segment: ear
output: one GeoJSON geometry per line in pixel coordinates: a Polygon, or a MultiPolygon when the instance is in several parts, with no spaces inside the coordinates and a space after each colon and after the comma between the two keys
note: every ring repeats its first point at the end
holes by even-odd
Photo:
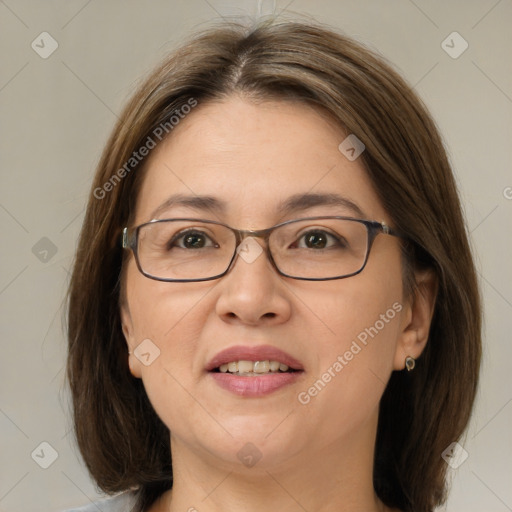
{"type": "Polygon", "coordinates": [[[397,343],[394,362],[394,370],[401,370],[405,368],[405,360],[408,355],[416,359],[421,355],[427,343],[437,295],[438,285],[437,277],[433,270],[425,270],[420,272],[415,273],[416,286],[408,302],[404,307],[402,314],[400,331],[397,343]]]}
{"type": "Polygon", "coordinates": [[[141,363],[138,358],[134,355],[134,351],[137,345],[134,333],[133,324],[127,304],[123,304],[120,308],[120,310],[122,329],[127,345],[129,355],[128,360],[129,368],[132,375],[137,378],[141,378],[142,373],[141,370],[141,363]]]}

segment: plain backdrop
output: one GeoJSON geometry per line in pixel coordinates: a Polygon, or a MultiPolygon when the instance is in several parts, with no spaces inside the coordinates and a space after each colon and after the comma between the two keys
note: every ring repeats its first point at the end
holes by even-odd
{"type": "Polygon", "coordinates": [[[511,260],[512,178],[511,167],[512,114],[512,2],[508,0],[454,1],[398,0],[252,1],[192,0],[186,1],[4,0],[0,2],[0,106],[1,110],[0,269],[1,346],[0,357],[0,512],[50,512],[89,502],[99,496],[72,442],[63,367],[67,348],[62,323],[64,295],[91,180],[104,144],[124,103],[145,74],[192,31],[202,29],[223,17],[240,16],[245,20],[273,13],[285,19],[308,16],[329,24],[364,43],[390,60],[423,98],[441,129],[454,167],[476,255],[485,305],[484,358],[478,403],[463,446],[470,457],[458,468],[450,471],[452,490],[446,510],[453,512],[504,512],[512,510],[512,392],[511,379],[512,281],[511,260]]]}

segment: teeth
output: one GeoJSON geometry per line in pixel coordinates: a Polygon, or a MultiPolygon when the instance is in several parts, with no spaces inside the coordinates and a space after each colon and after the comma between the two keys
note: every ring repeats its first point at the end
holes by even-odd
{"type": "Polygon", "coordinates": [[[275,372],[276,372],[279,370],[280,364],[278,361],[270,361],[269,367],[270,365],[270,371],[275,372]]]}
{"type": "Polygon", "coordinates": [[[268,361],[255,361],[254,364],[253,371],[256,373],[268,373],[270,369],[270,362],[268,361]]]}
{"type": "Polygon", "coordinates": [[[281,363],[278,361],[271,361],[267,360],[261,361],[254,361],[241,360],[239,361],[235,361],[224,364],[219,367],[220,372],[224,373],[229,372],[229,373],[250,374],[256,374],[275,373],[279,371],[285,372],[290,368],[285,364],[281,363]]]}
{"type": "Polygon", "coordinates": [[[247,373],[253,371],[254,371],[254,363],[251,361],[238,361],[238,372],[241,373],[247,373]]]}

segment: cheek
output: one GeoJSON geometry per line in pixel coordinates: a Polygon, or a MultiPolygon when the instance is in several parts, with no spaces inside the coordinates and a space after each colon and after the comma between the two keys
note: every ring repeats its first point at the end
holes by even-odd
{"type": "Polygon", "coordinates": [[[140,347],[137,353],[149,352],[150,356],[142,357],[138,363],[143,383],[149,395],[155,395],[173,393],[179,391],[174,386],[171,375],[184,384],[191,379],[194,371],[193,362],[198,350],[198,341],[208,315],[205,306],[205,286],[193,286],[189,284],[160,282],[146,278],[135,269],[133,273],[127,273],[127,295],[132,325],[132,348],[140,347]]]}
{"type": "Polygon", "coordinates": [[[347,279],[325,284],[317,289],[309,303],[322,322],[316,322],[320,329],[310,331],[310,343],[315,346],[314,370],[298,397],[298,402],[310,409],[310,417],[329,417],[322,427],[327,440],[330,434],[325,430],[332,430],[332,434],[354,428],[375,412],[392,370],[396,344],[400,331],[400,313],[403,308],[402,287],[400,261],[396,260],[385,272],[381,263],[370,265],[360,274],[347,279]]]}
{"type": "MultiPolygon", "coordinates": [[[[393,364],[394,352],[399,333],[400,321],[400,312],[403,308],[400,288],[395,286],[377,286],[375,282],[371,287],[360,286],[349,284],[341,293],[319,294],[314,303],[321,322],[315,322],[320,329],[311,329],[307,345],[314,346],[315,362],[318,366],[316,374],[326,373],[338,360],[344,368],[335,373],[351,376],[351,382],[366,378],[373,373],[384,382],[387,378],[393,364]]],[[[312,353],[306,346],[305,351],[312,353]]]]}
{"type": "Polygon", "coordinates": [[[185,283],[170,283],[153,280],[145,277],[131,264],[127,273],[127,297],[134,333],[138,341],[148,337],[158,344],[159,348],[166,351],[173,346],[190,346],[189,339],[193,333],[201,329],[201,323],[196,314],[197,308],[207,291],[204,285],[185,283]],[[195,320],[190,319],[196,315],[195,320]],[[187,336],[188,331],[191,335],[187,336]],[[182,342],[178,343],[181,338],[182,342]]]}
{"type": "MultiPolygon", "coordinates": [[[[314,287],[303,285],[300,291],[300,298],[306,309],[300,312],[298,316],[309,317],[310,336],[319,355],[324,356],[343,353],[356,341],[364,348],[358,355],[357,360],[371,355],[381,357],[397,339],[399,326],[399,313],[403,306],[401,263],[399,251],[394,247],[378,246],[378,238],[375,244],[375,257],[369,259],[368,264],[360,274],[345,279],[315,283],[314,287]],[[319,321],[312,320],[316,316],[319,321]]],[[[307,344],[303,351],[308,352],[307,344]]]]}
{"type": "Polygon", "coordinates": [[[173,425],[173,430],[186,434],[188,422],[204,421],[189,391],[193,389],[195,368],[193,363],[197,355],[199,338],[208,315],[207,300],[203,300],[207,291],[205,284],[197,285],[158,282],[144,277],[138,273],[128,274],[127,293],[136,346],[144,340],[149,340],[158,348],[152,348],[149,344],[150,364],[140,364],[141,377],[147,394],[155,410],[167,426],[173,425]],[[187,411],[187,420],[183,421],[184,411],[187,411]]]}

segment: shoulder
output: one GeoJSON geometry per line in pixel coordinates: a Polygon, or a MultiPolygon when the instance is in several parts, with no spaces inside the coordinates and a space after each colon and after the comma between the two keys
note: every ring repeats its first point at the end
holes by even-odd
{"type": "Polygon", "coordinates": [[[105,499],[76,508],[69,509],[63,512],[98,512],[99,509],[103,512],[130,512],[131,508],[126,507],[133,507],[136,502],[136,495],[132,492],[127,492],[116,496],[105,499]]]}

